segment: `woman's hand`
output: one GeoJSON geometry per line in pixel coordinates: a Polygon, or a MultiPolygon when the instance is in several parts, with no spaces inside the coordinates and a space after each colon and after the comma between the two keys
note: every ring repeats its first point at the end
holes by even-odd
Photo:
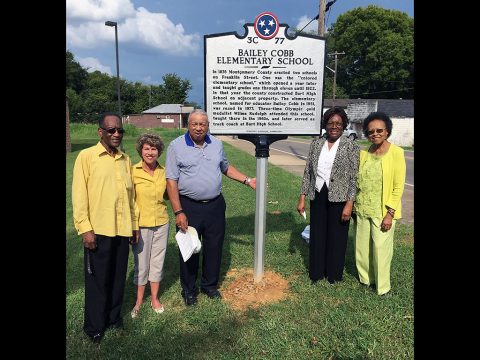
{"type": "Polygon", "coordinates": [[[353,201],[347,201],[342,211],[341,220],[341,221],[345,222],[350,220],[352,212],[353,206],[353,201]]]}
{"type": "Polygon", "coordinates": [[[305,195],[301,194],[303,195],[300,195],[297,206],[297,210],[299,213],[299,214],[303,216],[303,214],[305,211],[305,195]]]}
{"type": "Polygon", "coordinates": [[[392,218],[391,214],[387,213],[384,218],[381,224],[381,231],[385,232],[391,229],[392,225],[392,221],[393,217],[392,218]]]}

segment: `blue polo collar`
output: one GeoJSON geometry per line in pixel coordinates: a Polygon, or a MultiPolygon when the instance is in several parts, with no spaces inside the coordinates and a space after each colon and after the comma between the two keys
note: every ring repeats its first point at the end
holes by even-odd
{"type": "MultiPolygon", "coordinates": [[[[195,145],[189,134],[189,132],[187,131],[184,136],[185,137],[185,141],[187,146],[195,147],[195,145]]],[[[208,133],[207,133],[205,137],[205,142],[208,144],[212,143],[211,142],[211,140],[208,133]]]]}

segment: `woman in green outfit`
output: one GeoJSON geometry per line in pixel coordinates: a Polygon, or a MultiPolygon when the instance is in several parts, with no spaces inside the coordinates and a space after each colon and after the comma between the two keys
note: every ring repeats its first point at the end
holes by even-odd
{"type": "Polygon", "coordinates": [[[401,198],[403,193],[406,173],[406,167],[403,149],[387,141],[392,132],[392,122],[387,114],[380,112],[373,112],[363,121],[363,131],[365,135],[372,144],[368,150],[361,150],[359,172],[357,179],[357,194],[354,207],[356,215],[356,230],[355,249],[356,265],[361,283],[367,285],[376,284],[376,290],[379,295],[387,294],[391,290],[390,279],[390,268],[393,255],[393,240],[396,221],[401,218],[401,198]]]}

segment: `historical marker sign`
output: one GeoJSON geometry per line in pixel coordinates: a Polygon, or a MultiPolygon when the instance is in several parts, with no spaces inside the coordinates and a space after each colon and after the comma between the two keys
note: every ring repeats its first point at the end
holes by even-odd
{"type": "Polygon", "coordinates": [[[320,134],[320,120],[322,116],[325,54],[325,39],[311,35],[300,35],[293,37],[287,35],[288,24],[279,24],[277,17],[268,11],[256,16],[255,22],[244,25],[246,32],[244,36],[239,36],[236,32],[208,35],[204,35],[205,55],[205,90],[206,108],[210,121],[210,131],[214,134],[320,134]]]}

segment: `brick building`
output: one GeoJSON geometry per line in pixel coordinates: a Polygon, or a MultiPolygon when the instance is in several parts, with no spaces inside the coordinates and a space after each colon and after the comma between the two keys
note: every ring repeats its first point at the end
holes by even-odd
{"type": "Polygon", "coordinates": [[[163,104],[144,111],[140,114],[131,114],[126,116],[125,123],[134,125],[140,128],[154,128],[158,127],[165,128],[177,128],[186,127],[187,123],[188,115],[194,108],[191,106],[185,106],[181,104],[163,104]]]}

